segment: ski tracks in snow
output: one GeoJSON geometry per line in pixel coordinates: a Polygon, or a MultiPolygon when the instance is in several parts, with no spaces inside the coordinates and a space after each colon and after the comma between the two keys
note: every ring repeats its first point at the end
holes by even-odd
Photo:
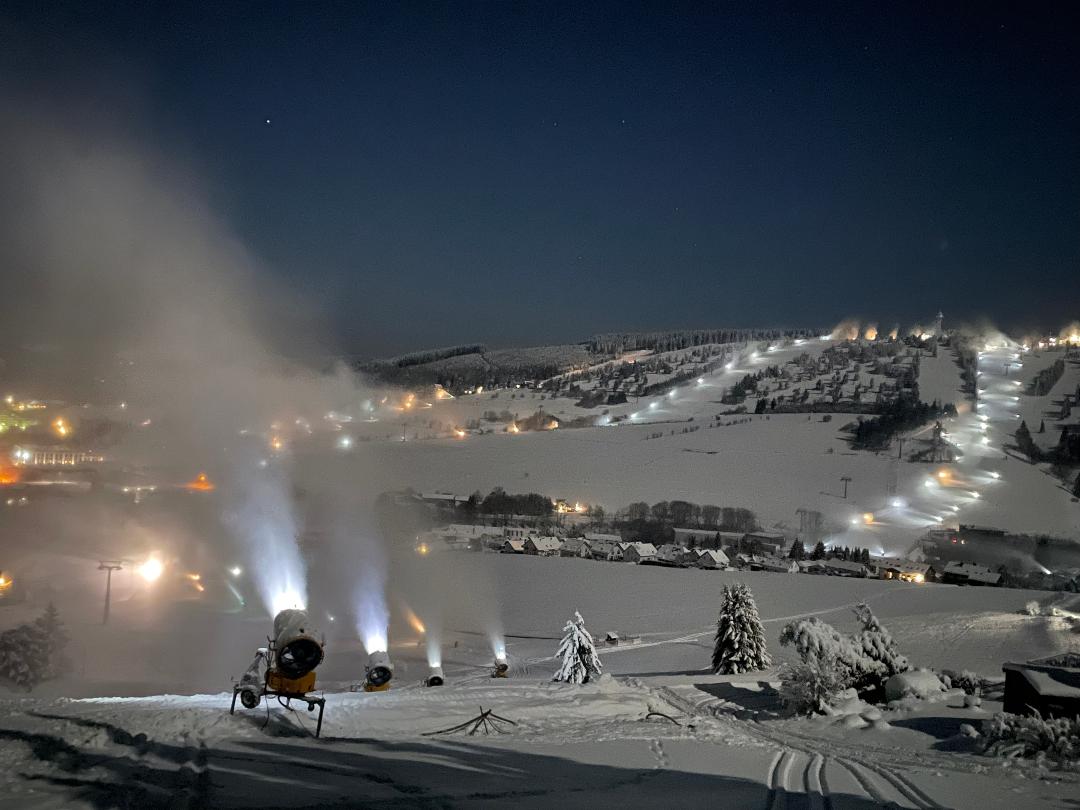
{"type": "MultiPolygon", "coordinates": [[[[908,808],[915,810],[946,810],[905,774],[860,754],[848,746],[786,732],[778,734],[766,730],[756,721],[733,722],[735,728],[778,750],[771,760],[765,777],[766,795],[764,810],[843,810],[842,795],[851,794],[883,807],[908,808]],[[833,790],[842,790],[835,803],[833,790]]],[[[707,715],[720,720],[707,706],[697,705],[668,687],[660,687],[656,695],[688,715],[707,715]]]]}

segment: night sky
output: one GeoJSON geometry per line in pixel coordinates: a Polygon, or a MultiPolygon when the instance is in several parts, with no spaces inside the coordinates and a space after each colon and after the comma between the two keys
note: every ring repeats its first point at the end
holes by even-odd
{"type": "Polygon", "coordinates": [[[965,4],[971,11],[851,5],[685,4],[351,3],[38,3],[0,7],[0,65],[8,81],[45,96],[76,92],[115,109],[120,127],[185,161],[207,189],[213,204],[270,271],[322,300],[331,331],[349,351],[370,355],[476,340],[502,345],[581,340],[598,331],[721,326],[824,326],[850,315],[908,324],[942,309],[953,319],[987,316],[1004,326],[1058,326],[1080,315],[1080,40],[1063,6],[965,4]]]}

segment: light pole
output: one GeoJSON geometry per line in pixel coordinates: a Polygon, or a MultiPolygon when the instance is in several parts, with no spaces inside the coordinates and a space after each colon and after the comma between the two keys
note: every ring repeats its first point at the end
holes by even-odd
{"type": "Polygon", "coordinates": [[[840,479],[843,485],[843,498],[847,500],[848,490],[848,484],[852,481],[851,477],[844,475],[840,479]]]}
{"type": "Polygon", "coordinates": [[[114,570],[121,570],[122,566],[120,561],[100,561],[99,570],[104,570],[107,574],[107,584],[105,598],[103,620],[103,626],[108,624],[110,613],[111,591],[111,577],[114,570]]]}

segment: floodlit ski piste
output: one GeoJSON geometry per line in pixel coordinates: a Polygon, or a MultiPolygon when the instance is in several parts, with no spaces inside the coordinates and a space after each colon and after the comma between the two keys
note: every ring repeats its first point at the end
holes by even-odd
{"type": "Polygon", "coordinates": [[[187,168],[108,129],[3,101],[0,173],[25,190],[0,220],[0,263],[34,275],[32,289],[0,304],[7,333],[0,371],[0,806],[37,809],[122,807],[651,807],[965,808],[1074,807],[1080,790],[1080,322],[1048,323],[1026,333],[958,319],[929,291],[920,323],[898,323],[886,301],[864,316],[793,325],[595,333],[584,323],[578,343],[516,347],[464,344],[362,360],[333,343],[324,301],[273,282],[187,168]]]}

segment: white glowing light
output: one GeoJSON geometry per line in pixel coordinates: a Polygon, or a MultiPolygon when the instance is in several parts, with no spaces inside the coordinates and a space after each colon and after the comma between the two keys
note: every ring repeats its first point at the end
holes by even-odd
{"type": "Polygon", "coordinates": [[[144,580],[150,583],[157,581],[164,572],[164,565],[161,560],[156,557],[151,557],[137,567],[136,571],[144,580]]]}
{"type": "Polygon", "coordinates": [[[891,504],[893,508],[901,509],[906,507],[906,502],[903,498],[897,497],[892,499],[891,504]]]}
{"type": "Polygon", "coordinates": [[[298,590],[286,586],[273,595],[271,601],[271,611],[275,616],[281,611],[287,609],[306,609],[305,601],[298,590]]]}
{"type": "Polygon", "coordinates": [[[244,572],[240,566],[234,566],[229,569],[230,575],[235,578],[240,576],[244,572]]]}
{"type": "Polygon", "coordinates": [[[976,491],[970,491],[969,493],[973,498],[977,499],[981,497],[980,495],[981,494],[976,491]]]}
{"type": "Polygon", "coordinates": [[[704,384],[704,380],[705,381],[703,377],[699,377],[698,379],[697,377],[697,382],[699,385],[704,384]]]}
{"type": "Polygon", "coordinates": [[[353,441],[351,437],[347,435],[342,435],[338,440],[337,444],[339,449],[346,450],[350,449],[353,445],[353,441]]]}
{"type": "Polygon", "coordinates": [[[935,485],[935,481],[931,478],[927,478],[924,482],[924,486],[928,488],[930,488],[934,486],[935,485]]]}
{"type": "Polygon", "coordinates": [[[734,367],[734,362],[729,362],[725,365],[725,369],[729,371],[733,369],[734,367]]]}
{"type": "Polygon", "coordinates": [[[659,406],[657,402],[653,402],[649,404],[650,409],[655,409],[659,406]]]}
{"type": "Polygon", "coordinates": [[[388,637],[385,629],[375,629],[373,628],[364,633],[362,640],[365,649],[369,655],[376,652],[386,652],[388,649],[388,637]]]}
{"type": "Polygon", "coordinates": [[[1000,479],[1000,473],[995,471],[993,471],[989,474],[995,479],[1000,479]]]}

